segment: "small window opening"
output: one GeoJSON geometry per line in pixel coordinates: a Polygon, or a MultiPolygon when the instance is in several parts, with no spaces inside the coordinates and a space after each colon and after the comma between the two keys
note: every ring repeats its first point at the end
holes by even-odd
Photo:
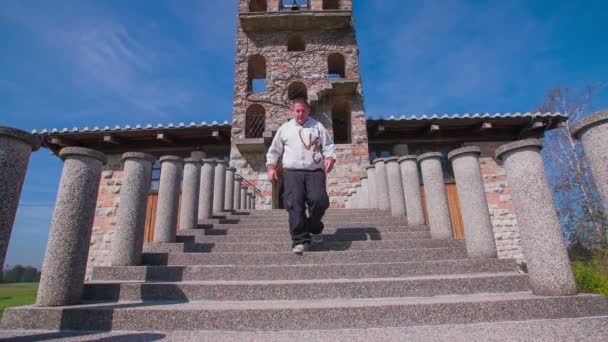
{"type": "Polygon", "coordinates": [[[340,1],[338,0],[323,0],[323,10],[336,10],[340,9],[340,1]]]}
{"type": "Polygon", "coordinates": [[[307,89],[305,84],[301,82],[294,82],[289,85],[288,90],[288,99],[290,100],[294,100],[300,98],[308,99],[307,93],[307,89]]]}
{"type": "Polygon", "coordinates": [[[249,57],[248,64],[248,82],[247,91],[257,93],[266,92],[266,60],[263,56],[259,55],[254,55],[249,57]]]}
{"type": "Polygon", "coordinates": [[[334,105],[332,112],[332,126],[334,138],[334,143],[339,144],[347,144],[351,142],[351,109],[349,103],[345,102],[341,102],[334,105]]]}
{"type": "Polygon", "coordinates": [[[246,125],[245,132],[246,138],[259,138],[263,137],[263,133],[265,128],[265,123],[266,113],[265,109],[262,105],[256,104],[252,104],[246,111],[246,125]]]}
{"type": "Polygon", "coordinates": [[[343,54],[338,53],[334,53],[328,56],[328,78],[345,78],[345,58],[343,54]]]}
{"type": "Polygon", "coordinates": [[[295,35],[290,35],[288,39],[287,50],[290,51],[305,51],[306,49],[306,45],[302,36],[298,34],[293,34],[295,35]]]}
{"type": "Polygon", "coordinates": [[[250,12],[266,12],[267,10],[267,0],[250,0],[249,9],[250,12]]]}

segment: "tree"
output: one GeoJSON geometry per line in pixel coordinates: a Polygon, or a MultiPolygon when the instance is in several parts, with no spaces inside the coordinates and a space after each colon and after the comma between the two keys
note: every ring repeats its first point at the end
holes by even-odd
{"type": "Polygon", "coordinates": [[[554,197],[566,238],[571,245],[580,244],[591,250],[601,250],[605,255],[608,248],[608,220],[599,195],[596,190],[581,144],[570,135],[569,130],[570,126],[588,114],[592,105],[593,96],[602,86],[588,86],[580,93],[568,88],[557,87],[549,91],[545,102],[536,109],[540,112],[559,112],[568,115],[569,119],[563,127],[547,133],[545,146],[543,153],[549,180],[554,192],[554,197]]]}

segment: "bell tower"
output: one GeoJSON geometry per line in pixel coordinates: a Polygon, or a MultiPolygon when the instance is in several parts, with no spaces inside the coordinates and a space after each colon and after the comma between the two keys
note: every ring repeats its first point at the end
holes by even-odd
{"type": "Polygon", "coordinates": [[[239,0],[231,147],[231,163],[241,175],[263,191],[257,202],[257,208],[279,208],[282,185],[280,181],[273,184],[266,180],[265,154],[272,139],[279,126],[290,119],[291,100],[301,97],[307,98],[311,107],[311,116],[322,122],[332,135],[337,148],[338,159],[335,168],[328,177],[328,190],[332,207],[343,207],[349,191],[357,185],[365,174],[364,167],[369,164],[368,142],[356,36],[352,12],[352,0],[239,0]]]}

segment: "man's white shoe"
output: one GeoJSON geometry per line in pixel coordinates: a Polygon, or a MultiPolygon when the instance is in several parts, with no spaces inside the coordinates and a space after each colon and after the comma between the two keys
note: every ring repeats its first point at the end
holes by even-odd
{"type": "Polygon", "coordinates": [[[320,244],[323,243],[323,235],[321,234],[312,234],[311,237],[311,241],[316,244],[320,244]]]}
{"type": "Polygon", "coordinates": [[[294,246],[292,251],[296,254],[302,254],[306,251],[308,250],[308,245],[303,244],[299,244],[295,246],[294,246]]]}

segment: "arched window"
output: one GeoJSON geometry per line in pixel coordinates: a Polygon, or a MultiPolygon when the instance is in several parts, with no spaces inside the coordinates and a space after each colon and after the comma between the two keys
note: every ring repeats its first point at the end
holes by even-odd
{"type": "Polygon", "coordinates": [[[266,12],[267,10],[267,0],[250,0],[249,7],[249,11],[252,12],[266,12]]]}
{"type": "Polygon", "coordinates": [[[340,9],[340,1],[338,0],[323,0],[323,9],[326,10],[336,10],[340,9]]]}
{"type": "Polygon", "coordinates": [[[257,93],[266,91],[266,60],[263,56],[259,55],[251,55],[248,60],[248,80],[247,91],[257,93]]]}
{"type": "Polygon", "coordinates": [[[294,100],[300,98],[308,99],[307,93],[307,89],[305,84],[301,82],[294,82],[289,85],[288,90],[288,99],[290,100],[294,100]]]}
{"type": "Polygon", "coordinates": [[[333,53],[328,56],[328,78],[345,78],[345,58],[343,54],[337,53],[333,53]]]}
{"type": "Polygon", "coordinates": [[[257,104],[253,104],[248,107],[246,111],[246,121],[245,134],[246,138],[259,138],[263,137],[264,127],[265,129],[265,123],[266,113],[265,108],[261,105],[257,104]]]}
{"type": "Polygon", "coordinates": [[[306,49],[306,45],[301,35],[297,34],[291,34],[293,35],[289,35],[288,39],[287,48],[288,51],[305,51],[306,49]]]}
{"type": "Polygon", "coordinates": [[[334,138],[334,143],[339,144],[347,144],[351,142],[351,108],[348,102],[344,101],[335,104],[332,109],[332,126],[334,138]]]}

